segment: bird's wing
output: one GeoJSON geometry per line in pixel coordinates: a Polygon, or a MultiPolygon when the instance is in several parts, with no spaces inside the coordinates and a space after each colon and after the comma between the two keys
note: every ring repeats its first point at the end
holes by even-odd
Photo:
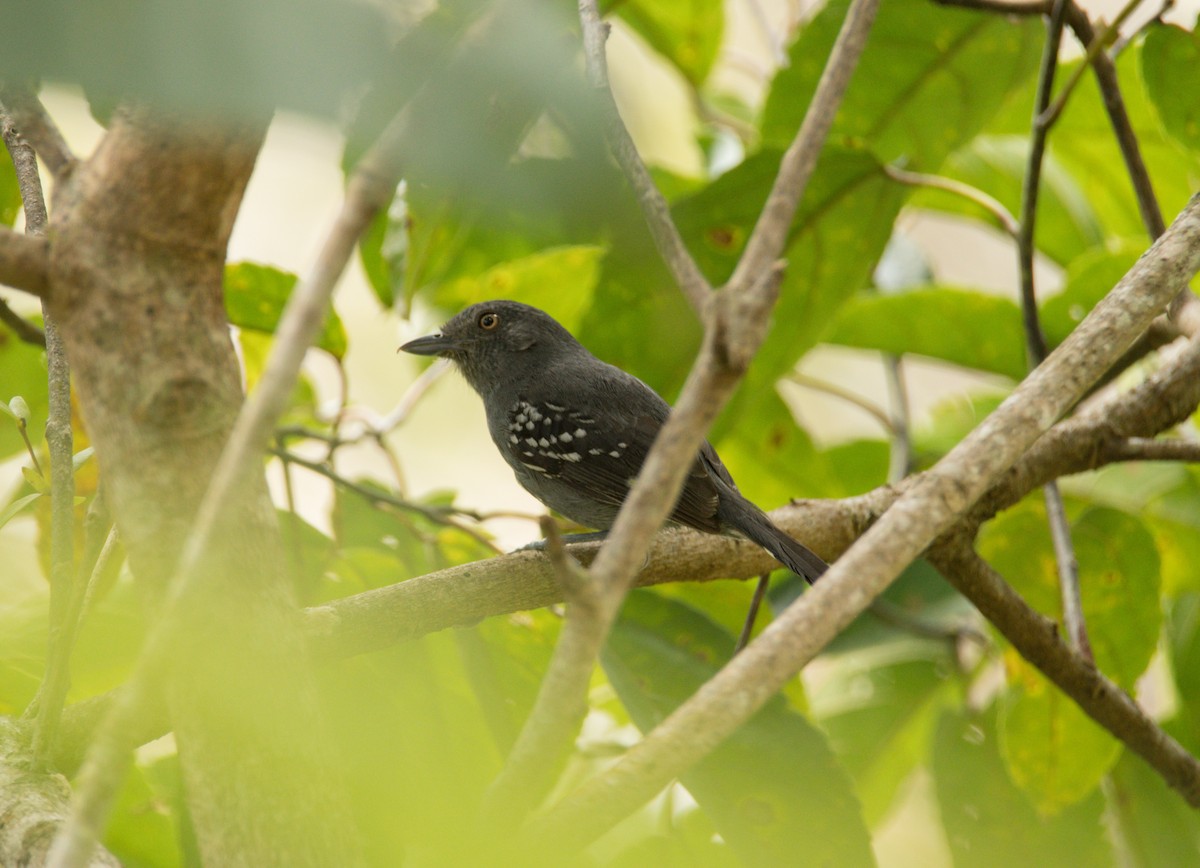
{"type": "MultiPolygon", "coordinates": [[[[557,479],[576,490],[586,491],[592,499],[619,508],[624,501],[662,424],[658,407],[608,407],[601,426],[594,414],[550,402],[521,400],[509,412],[508,436],[510,452],[526,468],[550,479],[557,479]]],[[[719,493],[711,475],[715,468],[724,469],[717,458],[715,467],[698,454],[671,517],[672,521],[709,532],[718,532],[720,524],[717,515],[719,493]]]]}

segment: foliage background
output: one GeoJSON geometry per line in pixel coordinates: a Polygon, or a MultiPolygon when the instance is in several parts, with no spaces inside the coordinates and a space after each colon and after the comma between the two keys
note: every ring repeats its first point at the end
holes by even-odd
{"type": "MultiPolygon", "coordinates": [[[[918,562],[887,595],[896,606],[928,620],[986,631],[986,640],[921,638],[868,619],[856,624],[754,721],[682,782],[592,847],[603,863],[784,864],[796,855],[839,864],[1191,864],[1200,846],[1198,817],[982,624],[929,567],[918,562]]],[[[883,369],[877,353],[903,355],[914,376],[913,467],[930,466],[1001,398],[1025,370],[1018,311],[1007,280],[955,270],[930,243],[970,234],[1004,246],[989,216],[958,198],[893,182],[885,165],[957,177],[1016,210],[1042,26],[1034,19],[1015,21],[907,0],[888,0],[793,230],[785,285],[769,341],[711,437],[745,490],[766,507],[793,497],[847,497],[887,482],[890,444],[877,426],[827,424],[828,403],[780,382],[817,343],[863,351],[802,364],[802,370],[839,381],[842,367],[883,369]]],[[[464,144],[445,160],[417,161],[404,198],[362,250],[373,306],[330,325],[287,422],[329,432],[342,362],[353,403],[383,412],[404,390],[416,366],[392,358],[389,347],[472,300],[504,295],[547,307],[596,352],[673,396],[695,351],[700,330],[653,253],[635,206],[579,119],[534,125],[536,110],[497,142],[464,144]]],[[[559,626],[555,614],[539,610],[429,637],[324,669],[323,697],[353,789],[357,818],[375,863],[449,847],[502,760],[528,710],[559,626]]],[[[757,106],[722,45],[727,10],[718,2],[622,4],[613,67],[620,87],[622,64],[652,64],[668,92],[696,96],[700,110],[682,109],[691,152],[655,148],[646,118],[665,98],[628,72],[625,109],[645,141],[684,237],[712,281],[729,275],[847,5],[834,1],[803,27],[757,106]]],[[[1073,480],[1065,487],[1099,667],[1144,701],[1193,754],[1200,748],[1200,575],[1196,568],[1200,481],[1188,465],[1124,465],[1073,480]]],[[[727,660],[750,589],[719,582],[634,592],[594,677],[591,715],[567,779],[581,779],[662,717],[727,660]]],[[[1038,237],[1043,326],[1059,342],[1147,244],[1092,78],[1085,77],[1052,136],[1038,237]]],[[[226,298],[252,384],[293,271],[302,271],[322,223],[313,185],[336,197],[337,140],[312,121],[289,116],[276,124],[249,197],[230,258],[276,266],[231,265],[226,298]],[[313,222],[273,236],[260,227],[304,203],[313,222]]],[[[341,485],[327,490],[294,466],[300,519],[281,513],[302,597],[309,605],[492,554],[462,531],[374,503],[341,485]]],[[[371,444],[338,450],[336,471],[348,480],[367,476],[405,498],[487,511],[512,503],[513,488],[480,484],[498,465],[463,386],[447,377],[388,438],[402,472],[393,475],[371,444]]],[[[1164,213],[1173,215],[1196,187],[1200,139],[1187,95],[1200,50],[1193,32],[1154,24],[1123,49],[1117,67],[1164,213]]],[[[45,601],[38,563],[40,512],[5,526],[0,545],[11,554],[0,607],[0,711],[18,714],[36,690],[44,653],[45,601]]],[[[105,841],[128,865],[176,865],[192,859],[174,752],[168,740],[142,749],[105,841]]],[[[127,672],[144,625],[128,580],[118,578],[96,599],[75,657],[73,699],[116,687],[127,672]]],[[[1039,498],[1032,498],[987,525],[979,549],[1039,610],[1057,616],[1055,564],[1039,498]]],[[[0,333],[0,398],[25,397],[39,432],[45,405],[41,353],[0,333]]],[[[27,462],[12,428],[0,427],[12,501],[28,493],[11,469],[27,462]]],[[[471,4],[449,4],[412,30],[434,44],[471,4]]],[[[489,523],[507,544],[533,536],[533,524],[489,523]]],[[[797,587],[778,575],[771,602],[782,606],[797,587]]],[[[848,384],[881,403],[878,378],[848,384]]],[[[16,219],[14,191],[6,191],[5,220],[16,219]]],[[[306,442],[295,449],[316,460],[326,452],[306,442]]]]}

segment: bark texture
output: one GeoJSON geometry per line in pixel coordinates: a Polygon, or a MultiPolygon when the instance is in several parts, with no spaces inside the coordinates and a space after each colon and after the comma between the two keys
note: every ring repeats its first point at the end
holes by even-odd
{"type": "MultiPolygon", "coordinates": [[[[100,147],[60,188],[52,213],[48,301],[64,335],[82,413],[105,483],[105,494],[150,610],[162,601],[199,504],[242,400],[238,367],[226,320],[222,290],[226,245],[266,127],[187,124],[134,108],[119,115],[100,147]]],[[[279,536],[262,476],[246,485],[247,496],[226,505],[220,545],[210,547],[161,675],[172,725],[177,736],[190,808],[204,862],[213,865],[351,865],[357,861],[341,788],[322,742],[317,705],[294,615],[295,604],[280,566],[279,536]]]]}

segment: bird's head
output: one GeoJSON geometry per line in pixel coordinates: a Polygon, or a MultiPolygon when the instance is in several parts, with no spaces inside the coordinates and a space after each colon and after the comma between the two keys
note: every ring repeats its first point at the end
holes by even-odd
{"type": "Polygon", "coordinates": [[[443,325],[438,333],[413,340],[401,346],[399,350],[413,354],[438,356],[452,360],[475,389],[482,394],[491,390],[500,381],[510,381],[551,365],[560,354],[578,352],[584,350],[569,332],[550,316],[537,308],[517,302],[499,300],[478,303],[465,309],[443,325]]]}

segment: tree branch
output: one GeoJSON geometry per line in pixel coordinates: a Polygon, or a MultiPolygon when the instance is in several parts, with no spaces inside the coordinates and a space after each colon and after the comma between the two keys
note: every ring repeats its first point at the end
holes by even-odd
{"type": "MultiPolygon", "coordinates": [[[[33,741],[34,754],[39,763],[45,764],[51,755],[69,684],[69,663],[74,644],[75,626],[69,622],[74,566],[74,501],[75,497],[70,372],[63,342],[47,304],[43,301],[44,333],[48,373],[48,415],[45,434],[50,459],[51,495],[50,594],[46,673],[35,700],[37,718],[33,741]]],[[[6,102],[0,106],[0,130],[14,167],[24,208],[27,236],[40,237],[45,236],[48,219],[36,154],[25,140],[6,102]]]]}
{"type": "MultiPolygon", "coordinates": [[[[450,568],[309,608],[304,615],[305,633],[316,658],[331,661],[379,650],[441,630],[473,625],[485,618],[544,607],[564,601],[549,558],[530,550],[450,568]]],[[[1189,444],[1178,440],[1145,440],[1186,420],[1200,403],[1200,342],[1192,341],[1137,387],[1055,426],[995,485],[963,520],[973,527],[1017,502],[1051,478],[1097,469],[1111,462],[1139,459],[1126,445],[1189,444]]],[[[733,539],[672,528],[657,535],[646,564],[637,577],[638,587],[672,582],[751,578],[773,565],[773,559],[756,546],[733,539]]],[[[854,499],[799,501],[771,513],[772,520],[787,533],[800,537],[827,560],[834,560],[920,478],[913,477],[894,487],[883,487],[854,499]]],[[[55,764],[68,772],[74,770],[114,694],[101,695],[69,707],[55,764]]],[[[170,727],[162,701],[143,706],[136,718],[135,741],[142,744],[164,734],[170,727]]],[[[599,542],[570,545],[570,555],[586,566],[594,560],[599,542]]]]}
{"type": "Polygon", "coordinates": [[[1193,807],[1200,807],[1200,762],[1144,713],[1132,698],[1096,669],[1092,663],[1071,649],[1059,639],[1055,623],[1029,607],[998,573],[972,550],[968,536],[940,543],[927,555],[934,566],[996,626],[1026,660],[1032,663],[1089,715],[1144,759],[1193,807]]]}
{"type": "Polygon", "coordinates": [[[78,162],[67,145],[60,131],[38,97],[26,88],[9,85],[0,85],[0,101],[17,127],[30,142],[37,154],[46,165],[56,180],[61,181],[73,171],[78,162]]]}
{"type": "Polygon", "coordinates": [[[46,239],[21,234],[0,225],[0,282],[15,289],[19,289],[39,297],[45,297],[49,291],[48,276],[48,244],[46,239]]]}
{"type": "Polygon", "coordinates": [[[1111,365],[1200,266],[1200,197],[1194,197],[1177,221],[1047,360],[1013,391],[1008,399],[930,471],[905,490],[893,506],[834,563],[829,572],[703,687],[609,769],[583,785],[529,826],[527,839],[578,847],[631,811],[721,743],[892,582],[899,572],[954,523],[1111,365]]]}
{"type": "Polygon", "coordinates": [[[324,322],[334,286],[361,235],[375,215],[392,201],[400,173],[393,153],[408,117],[403,112],[362,160],[351,177],[341,211],[323,245],[312,272],[295,288],[279,325],[268,362],[256,388],[239,413],[198,510],[177,567],[168,584],[154,624],[120,699],[108,712],[91,748],[80,777],[73,815],[60,834],[52,855],[56,865],[76,865],[88,851],[109,812],[129,754],[128,734],[148,697],[158,684],[177,629],[182,620],[183,601],[202,572],[205,551],[212,543],[229,503],[243,501],[262,473],[259,465],[279,416],[287,406],[302,360],[324,322]]]}
{"type": "Polygon", "coordinates": [[[674,280],[698,315],[702,317],[713,289],[688,250],[671,217],[669,206],[651,177],[619,113],[609,81],[605,46],[609,30],[608,25],[601,21],[596,0],[580,0],[579,8],[588,78],[598,97],[605,122],[608,143],[637,197],[653,239],[674,280]]]}
{"type": "MultiPolygon", "coordinates": [[[[586,705],[586,690],[597,655],[656,533],[678,497],[685,475],[711,423],[730,395],[763,340],[782,274],[777,263],[789,226],[866,39],[879,0],[854,0],[801,127],[782,160],[780,170],[749,241],[728,284],[705,305],[705,340],[677,403],[657,437],[603,547],[590,569],[593,586],[599,590],[597,604],[586,608],[569,607],[564,628],[529,717],[503,769],[485,797],[484,814],[500,826],[510,826],[547,793],[582,720],[586,705]]],[[[603,42],[594,2],[583,0],[579,6],[590,57],[603,42]]]]}
{"type": "Polygon", "coordinates": [[[44,331],[14,312],[3,299],[0,299],[0,321],[7,325],[20,340],[33,345],[45,347],[46,339],[44,331]]]}

